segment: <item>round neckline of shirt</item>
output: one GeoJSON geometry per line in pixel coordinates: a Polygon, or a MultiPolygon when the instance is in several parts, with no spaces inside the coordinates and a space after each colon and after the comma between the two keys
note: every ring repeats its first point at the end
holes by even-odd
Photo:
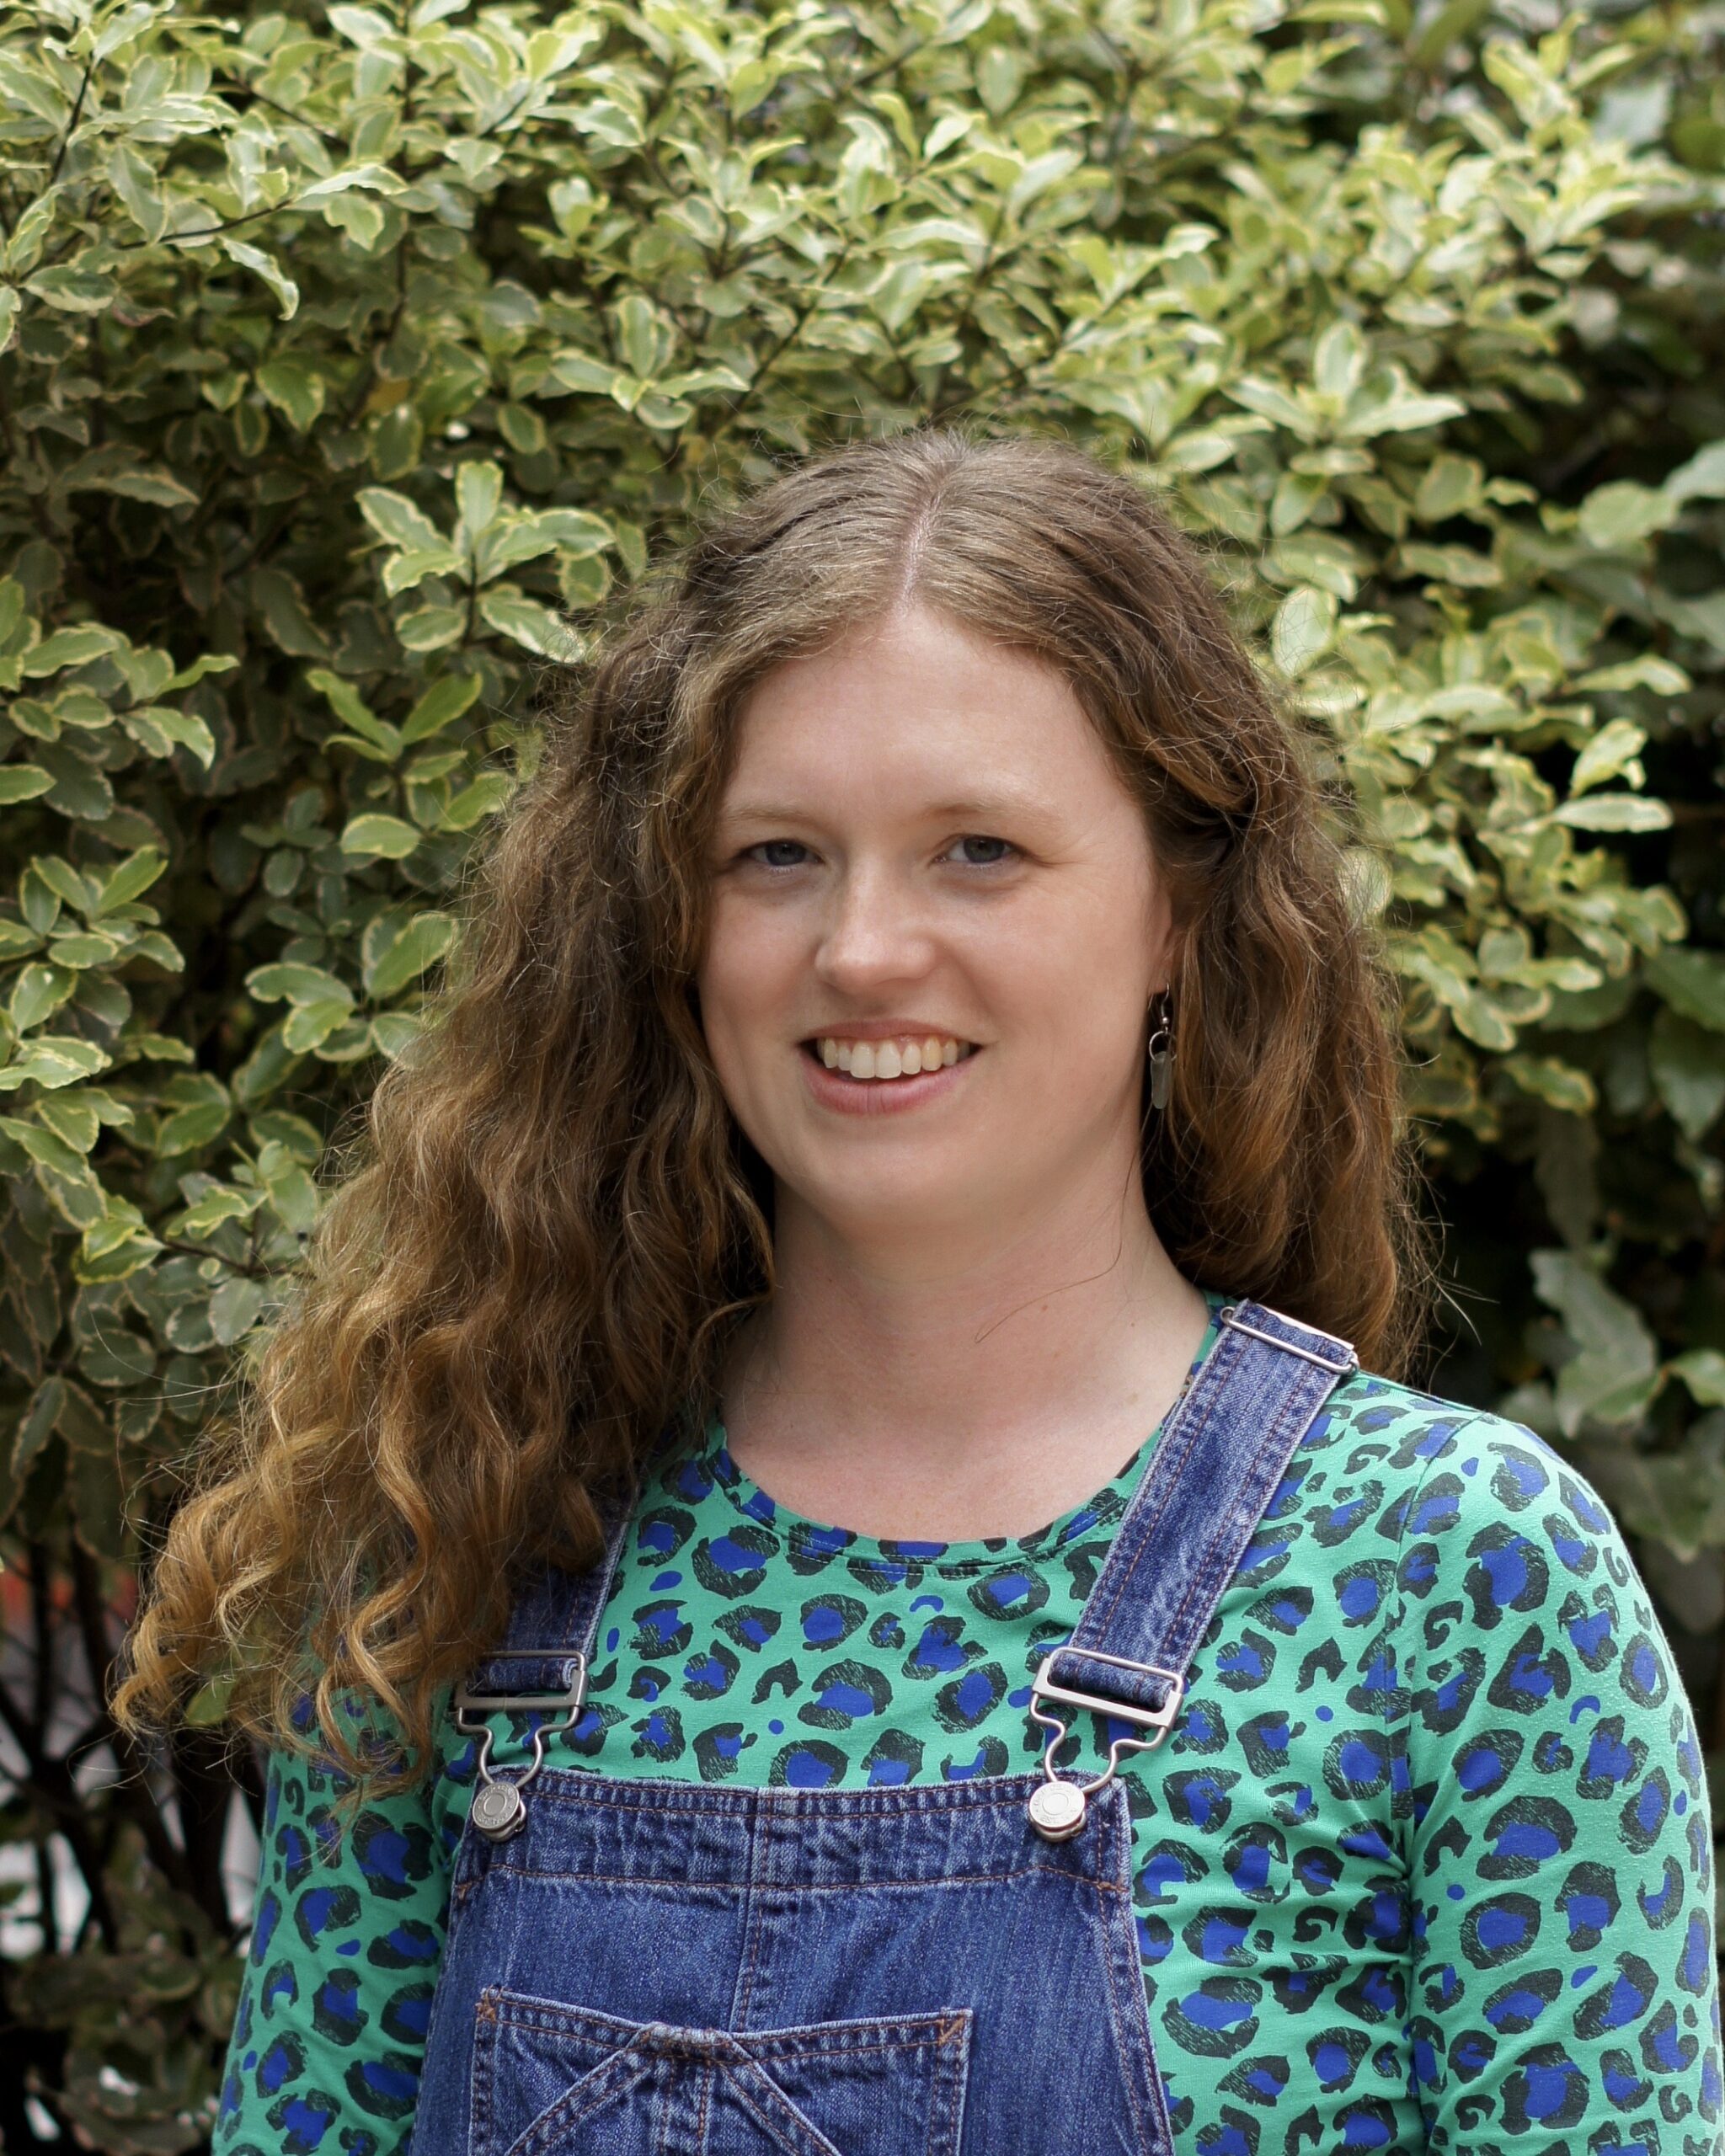
{"type": "Polygon", "coordinates": [[[697,1458],[734,1509],[752,1525],[779,1534],[792,1555],[842,1556],[847,1561],[895,1569],[912,1565],[942,1576],[956,1577],[996,1569],[1003,1562],[1026,1562],[1046,1557],[1071,1545],[1094,1525],[1098,1510],[1113,1492],[1130,1493],[1168,1422],[1215,1343],[1226,1297],[1204,1290],[1210,1316],[1191,1368],[1171,1407],[1118,1471],[1089,1497],[1038,1529],[1020,1537],[975,1538],[943,1542],[883,1539],[814,1520],[774,1499],[737,1465],[729,1452],[723,1423],[716,1413],[710,1417],[697,1458]]]}

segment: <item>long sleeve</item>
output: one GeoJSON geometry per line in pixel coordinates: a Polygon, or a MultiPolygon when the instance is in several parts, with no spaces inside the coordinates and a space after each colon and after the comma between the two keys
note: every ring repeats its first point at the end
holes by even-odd
{"type": "Polygon", "coordinates": [[[448,1860],[433,1822],[431,1783],[363,1805],[348,1824],[338,1824],[335,1782],[311,1760],[280,1750],[270,1760],[254,1926],[226,2064],[213,2145],[221,2156],[302,2156],[339,2148],[344,2156],[389,2156],[405,2147],[416,2101],[430,2004],[443,1952],[449,1890],[448,1860]]]}
{"type": "Polygon", "coordinates": [[[1417,2087],[1433,2151],[1468,2155],[1718,2156],[1721,2111],[1719,2004],[1713,1950],[1712,1856],[1701,1745],[1669,1648],[1621,1537],[1586,1481],[1517,1426],[1488,1418],[1429,1472],[1405,1523],[1399,1567],[1402,1726],[1412,1803],[1408,1838],[1414,1965],[1410,2009],[1417,2087]]]}

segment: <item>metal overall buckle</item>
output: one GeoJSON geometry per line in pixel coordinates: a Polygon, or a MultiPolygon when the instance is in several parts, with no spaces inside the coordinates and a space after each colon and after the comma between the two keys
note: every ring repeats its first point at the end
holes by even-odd
{"type": "Polygon", "coordinates": [[[457,1686],[452,1698],[457,1729],[480,1737],[476,1770],[480,1782],[469,1813],[474,1827],[493,1842],[500,1844],[519,1832],[526,1822],[526,1809],[522,1792],[542,1764],[546,1739],[569,1730],[585,1704],[588,1664],[581,1652],[555,1647],[501,1649],[485,1657],[488,1663],[511,1660],[562,1661],[572,1673],[566,1690],[534,1693],[474,1693],[465,1680],[457,1686]],[[499,1710],[563,1708],[563,1718],[536,1726],[531,1737],[531,1759],[524,1770],[511,1778],[500,1778],[489,1770],[494,1733],[483,1716],[499,1710]]]}
{"type": "Polygon", "coordinates": [[[1042,1759],[1045,1778],[1026,1807],[1032,1824],[1044,1838],[1055,1843],[1074,1837],[1084,1825],[1088,1799],[1114,1778],[1123,1752],[1152,1749],[1160,1744],[1178,1713],[1183,1695],[1184,1678],[1179,1673],[1085,1649],[1078,1650],[1087,1660],[1162,1678],[1170,1689],[1161,1707],[1146,1708],[1102,1698],[1053,1683],[1049,1672],[1061,1648],[1056,1648],[1044,1658],[1032,1684],[1031,1716],[1053,1732],[1042,1759]],[[1039,1700],[1063,1701],[1133,1723],[1154,1733],[1142,1737],[1119,1737],[1112,1740],[1107,1768],[1093,1782],[1081,1785],[1059,1777],[1053,1758],[1071,1732],[1069,1724],[1039,1710],[1039,1700]]]}

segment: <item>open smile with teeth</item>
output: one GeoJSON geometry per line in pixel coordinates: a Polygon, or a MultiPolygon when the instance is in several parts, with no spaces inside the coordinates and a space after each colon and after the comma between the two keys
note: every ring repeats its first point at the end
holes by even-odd
{"type": "Polygon", "coordinates": [[[837,1069],[855,1080],[895,1080],[952,1065],[975,1053],[975,1045],[951,1038],[929,1035],[870,1042],[845,1040],[829,1036],[818,1037],[809,1046],[828,1069],[837,1069]]]}

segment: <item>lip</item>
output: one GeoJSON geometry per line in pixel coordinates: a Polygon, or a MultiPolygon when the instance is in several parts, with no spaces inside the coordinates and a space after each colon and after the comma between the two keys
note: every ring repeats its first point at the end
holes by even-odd
{"type": "Polygon", "coordinates": [[[877,1117],[906,1113],[950,1092],[984,1050],[979,1047],[956,1063],[932,1071],[888,1081],[854,1081],[836,1069],[830,1070],[805,1043],[797,1050],[813,1100],[819,1105],[852,1117],[877,1117]]]}

